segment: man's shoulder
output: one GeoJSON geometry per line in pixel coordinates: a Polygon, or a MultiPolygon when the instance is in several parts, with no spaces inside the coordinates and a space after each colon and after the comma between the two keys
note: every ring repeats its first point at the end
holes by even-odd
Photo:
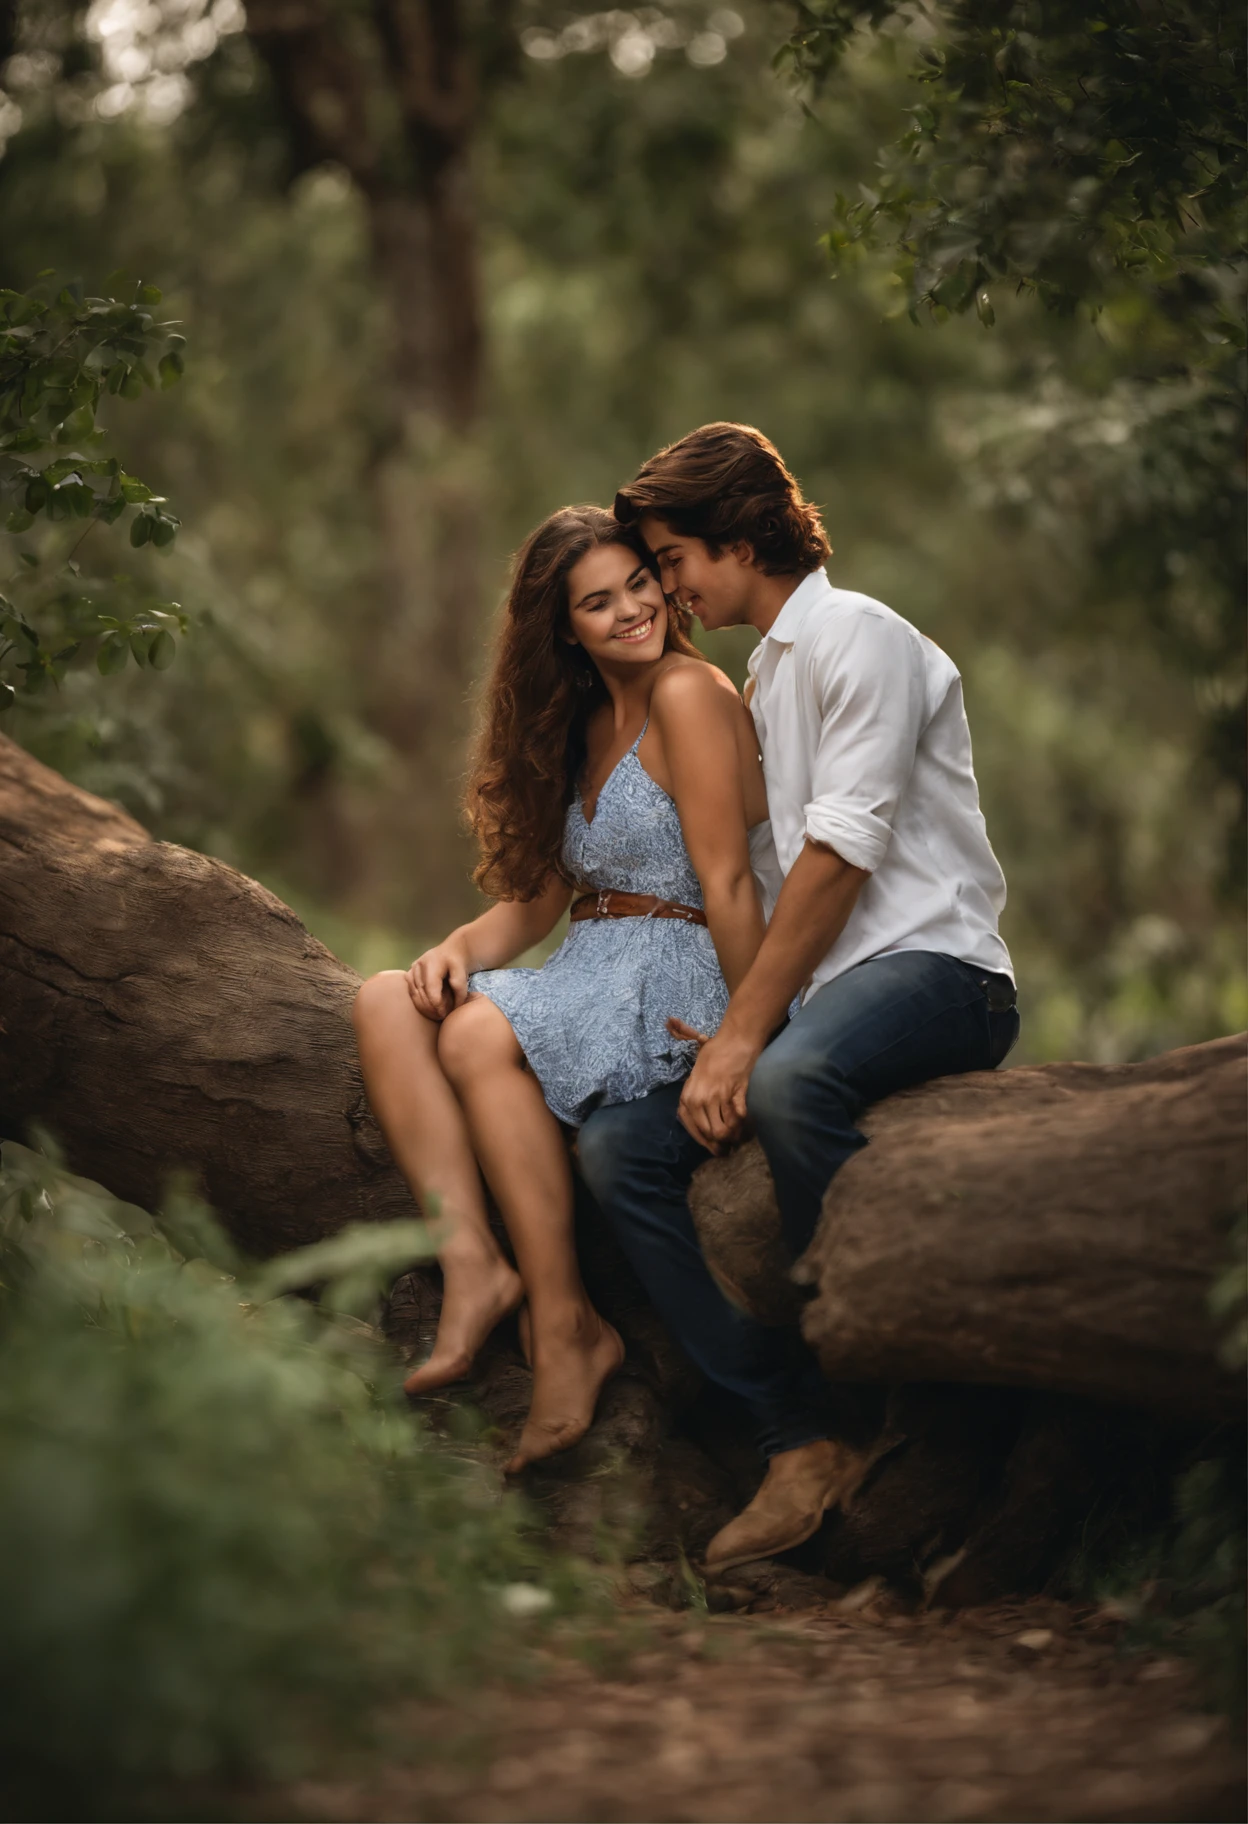
{"type": "Polygon", "coordinates": [[[877,633],[886,639],[922,639],[918,629],[886,604],[861,592],[842,588],[827,582],[810,605],[794,642],[795,648],[809,651],[851,644],[857,637],[877,633]]]}
{"type": "Polygon", "coordinates": [[[878,647],[883,654],[905,646],[913,650],[926,671],[958,675],[953,662],[928,636],[888,605],[861,592],[838,587],[828,582],[810,608],[794,643],[797,661],[844,653],[847,658],[856,650],[864,651],[878,647]]]}

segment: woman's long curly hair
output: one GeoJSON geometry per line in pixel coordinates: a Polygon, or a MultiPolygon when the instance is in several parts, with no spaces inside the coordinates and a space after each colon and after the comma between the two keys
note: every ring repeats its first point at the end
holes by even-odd
{"type": "MultiPolygon", "coordinates": [[[[465,796],[466,814],[482,854],[473,878],[483,891],[495,899],[532,901],[554,875],[575,886],[561,861],[565,816],[585,761],[587,719],[609,696],[599,671],[579,644],[569,643],[568,576],[575,564],[594,548],[618,544],[653,570],[653,558],[635,530],[621,526],[610,512],[595,506],[572,506],[556,512],[531,534],[516,558],[484,700],[482,720],[465,796]]],[[[689,635],[689,613],[669,602],[665,649],[701,658],[689,635]]]]}

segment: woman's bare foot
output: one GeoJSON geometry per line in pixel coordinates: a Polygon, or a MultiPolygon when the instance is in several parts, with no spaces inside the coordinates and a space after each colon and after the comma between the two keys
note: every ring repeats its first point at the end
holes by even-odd
{"type": "Polygon", "coordinates": [[[577,1443],[590,1428],[601,1389],[624,1362],[624,1344],[613,1327],[588,1307],[563,1334],[542,1334],[532,1339],[534,1382],[532,1404],[515,1454],[505,1467],[504,1474],[513,1475],[536,1461],[565,1450],[577,1443]]]}
{"type": "Polygon", "coordinates": [[[431,1357],[405,1378],[404,1392],[411,1397],[420,1397],[467,1376],[480,1348],[498,1323],[516,1309],[523,1299],[523,1288],[519,1276],[500,1254],[489,1257],[477,1252],[463,1255],[446,1253],[442,1256],[443,1298],[437,1333],[431,1357]]]}

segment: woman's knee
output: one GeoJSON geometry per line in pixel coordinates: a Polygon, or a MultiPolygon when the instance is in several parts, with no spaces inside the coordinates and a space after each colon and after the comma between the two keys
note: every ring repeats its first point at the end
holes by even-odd
{"type": "Polygon", "coordinates": [[[405,972],[393,969],[380,972],[366,979],[357,991],[352,1007],[352,1018],[357,1031],[379,1017],[384,1018],[392,1014],[397,1006],[411,1004],[405,972]]]}
{"type": "Polygon", "coordinates": [[[489,1067],[520,1062],[520,1054],[509,1024],[496,1006],[486,998],[473,996],[442,1021],[438,1029],[437,1047],[439,1060],[446,1075],[453,1083],[489,1067]]]}

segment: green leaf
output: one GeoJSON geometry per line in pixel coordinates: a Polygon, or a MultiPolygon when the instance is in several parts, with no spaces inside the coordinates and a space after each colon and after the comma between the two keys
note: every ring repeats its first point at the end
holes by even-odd
{"type": "Polygon", "coordinates": [[[159,288],[151,284],[141,283],[138,287],[136,293],[136,302],[153,305],[160,304],[163,294],[159,288]]]}
{"type": "Polygon", "coordinates": [[[151,637],[148,647],[148,656],[151,666],[158,671],[163,671],[171,666],[176,655],[176,645],[172,636],[166,629],[160,629],[151,637]]]}
{"type": "Polygon", "coordinates": [[[25,621],[13,616],[8,616],[2,624],[4,638],[14,643],[23,642],[28,646],[32,655],[38,651],[38,640],[34,631],[25,621]]]}
{"type": "Polygon", "coordinates": [[[151,499],[151,490],[138,478],[122,473],[119,478],[120,492],[124,501],[129,504],[137,504],[151,499]]]}
{"type": "Polygon", "coordinates": [[[139,514],[132,523],[130,530],[130,543],[133,548],[140,548],[151,540],[154,522],[152,516],[145,514],[139,514]]]}
{"type": "Polygon", "coordinates": [[[148,649],[146,637],[140,633],[136,632],[129,637],[129,648],[137,664],[142,668],[148,663],[148,649]]]}
{"type": "Polygon", "coordinates": [[[151,535],[151,542],[156,546],[162,548],[171,545],[177,534],[180,522],[171,516],[157,515],[151,535]]]}
{"type": "Polygon", "coordinates": [[[253,1298],[265,1300],[322,1282],[334,1282],[366,1271],[373,1276],[378,1287],[418,1261],[429,1258],[437,1251],[438,1239],[424,1222],[408,1220],[374,1224],[352,1224],[327,1240],[310,1245],[272,1260],[257,1271],[252,1288],[253,1298]]]}
{"type": "Polygon", "coordinates": [[[124,513],[126,502],[118,495],[98,500],[95,509],[97,518],[107,524],[112,524],[124,513]]]}
{"type": "Polygon", "coordinates": [[[177,382],[184,370],[184,364],[182,356],[174,350],[165,354],[160,360],[158,370],[162,388],[168,388],[177,382]]]}
{"type": "Polygon", "coordinates": [[[23,551],[19,553],[20,560],[32,568],[37,568],[40,562],[39,557],[35,554],[28,551],[23,551]]]}
{"type": "Polygon", "coordinates": [[[18,509],[8,515],[6,522],[6,529],[11,533],[16,535],[24,532],[29,529],[34,522],[32,514],[24,509],[18,509]]]}
{"type": "Polygon", "coordinates": [[[124,638],[119,635],[109,635],[101,644],[97,652],[96,659],[97,668],[101,675],[113,675],[125,667],[130,651],[124,638]]]}
{"type": "Polygon", "coordinates": [[[123,397],[129,400],[137,399],[142,396],[143,385],[141,376],[137,368],[132,368],[124,376],[118,389],[123,397]]]}
{"type": "Polygon", "coordinates": [[[55,496],[67,500],[70,511],[77,517],[84,518],[90,516],[95,503],[95,497],[92,489],[85,483],[80,481],[64,482],[55,491],[55,496]]]}

